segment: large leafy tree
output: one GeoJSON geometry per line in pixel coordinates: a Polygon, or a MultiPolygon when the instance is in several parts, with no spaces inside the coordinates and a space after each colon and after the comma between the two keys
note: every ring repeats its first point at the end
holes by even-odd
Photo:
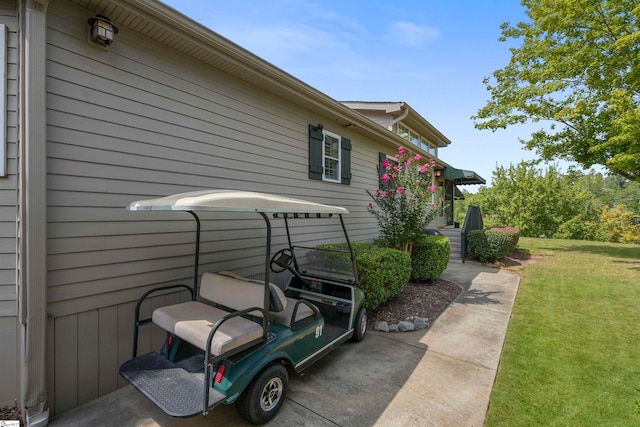
{"type": "Polygon", "coordinates": [[[600,165],[632,181],[640,181],[640,0],[521,0],[530,21],[514,25],[503,23],[501,41],[513,40],[522,42],[518,47],[511,48],[511,58],[509,64],[484,81],[492,97],[474,118],[477,128],[494,130],[516,124],[539,122],[544,125],[527,140],[522,140],[528,149],[534,149],[544,160],[565,159],[577,162],[585,167],[600,165]]]}

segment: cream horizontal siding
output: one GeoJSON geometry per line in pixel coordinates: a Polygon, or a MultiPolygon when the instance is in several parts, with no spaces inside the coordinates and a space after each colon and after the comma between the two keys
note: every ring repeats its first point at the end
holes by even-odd
{"type": "MultiPolygon", "coordinates": [[[[192,282],[195,221],[185,212],[129,212],[124,207],[134,200],[206,188],[238,189],[274,193],[343,206],[351,212],[344,218],[353,241],[377,238],[375,219],[365,210],[369,199],[365,190],[377,188],[377,158],[382,146],[309,110],[175,52],[120,25],[120,33],[108,51],[88,44],[86,34],[89,11],[61,0],[51,2],[48,15],[47,86],[48,284],[49,340],[49,392],[54,413],[60,413],[123,385],[117,374],[118,366],[131,356],[134,302],[145,290],[167,284],[192,282]],[[352,140],[352,178],[350,186],[308,180],[308,123],[324,122],[327,129],[352,140]]],[[[230,269],[255,278],[264,274],[264,222],[257,214],[202,214],[201,271],[230,269]]],[[[295,243],[306,246],[343,240],[337,221],[291,220],[295,243]]],[[[153,308],[186,299],[186,293],[160,295],[145,303],[143,311],[149,315],[153,308]]],[[[143,331],[140,352],[159,348],[164,337],[160,330],[143,331]]],[[[282,220],[273,220],[273,252],[287,243],[282,220]]],[[[3,231],[0,223],[0,248],[3,231]]]]}
{"type": "Polygon", "coordinates": [[[18,43],[16,9],[15,2],[0,2],[0,23],[7,26],[7,46],[6,91],[5,95],[6,113],[5,119],[6,129],[2,130],[6,133],[6,167],[7,175],[0,178],[0,318],[17,316],[17,289],[16,284],[17,236],[18,194],[18,93],[19,82],[18,77],[18,43]]]}
{"type": "Polygon", "coordinates": [[[0,24],[6,24],[7,56],[5,104],[6,108],[5,122],[6,128],[1,130],[6,133],[6,176],[0,178],[0,335],[2,339],[0,346],[0,407],[13,407],[20,398],[19,357],[19,329],[16,279],[17,275],[16,268],[17,252],[18,180],[18,127],[19,63],[17,10],[16,1],[0,1],[0,24]]]}

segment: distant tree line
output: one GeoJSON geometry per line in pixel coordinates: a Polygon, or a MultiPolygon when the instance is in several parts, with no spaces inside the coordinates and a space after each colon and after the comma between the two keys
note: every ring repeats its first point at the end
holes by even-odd
{"type": "Polygon", "coordinates": [[[468,205],[480,206],[485,226],[510,226],[520,228],[522,236],[588,240],[640,244],[640,182],[630,180],[618,175],[604,176],[593,171],[586,173],[573,170],[563,174],[555,165],[542,170],[531,164],[524,162],[508,167],[498,166],[493,174],[491,187],[481,187],[477,194],[463,190],[466,199],[456,202],[456,221],[463,223],[468,205]]]}

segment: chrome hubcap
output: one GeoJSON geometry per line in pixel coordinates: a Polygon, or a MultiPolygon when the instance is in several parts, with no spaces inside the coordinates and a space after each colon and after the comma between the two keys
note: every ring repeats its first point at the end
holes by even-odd
{"type": "Polygon", "coordinates": [[[269,411],[273,409],[278,403],[282,395],[284,389],[282,380],[276,376],[270,380],[265,386],[262,392],[260,403],[261,409],[264,411],[269,411]]]}
{"type": "Polygon", "coordinates": [[[361,334],[364,334],[366,332],[367,324],[367,315],[365,314],[363,314],[361,324],[361,331],[360,329],[361,334]]]}

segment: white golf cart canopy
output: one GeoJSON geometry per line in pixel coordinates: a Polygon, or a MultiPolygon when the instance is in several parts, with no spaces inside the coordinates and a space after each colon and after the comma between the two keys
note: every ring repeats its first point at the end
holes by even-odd
{"type": "Polygon", "coordinates": [[[222,190],[203,190],[192,192],[182,193],[160,198],[136,201],[129,205],[128,209],[132,211],[160,211],[164,210],[187,211],[217,211],[298,214],[341,214],[347,214],[348,210],[341,207],[320,204],[298,199],[268,194],[244,191],[222,190]]]}

